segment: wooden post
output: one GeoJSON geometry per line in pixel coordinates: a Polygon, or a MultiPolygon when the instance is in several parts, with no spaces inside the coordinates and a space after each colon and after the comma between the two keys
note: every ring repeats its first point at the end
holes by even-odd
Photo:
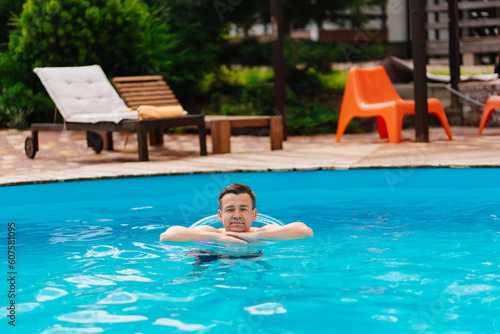
{"type": "Polygon", "coordinates": [[[230,144],[231,126],[229,120],[220,120],[216,121],[213,121],[211,126],[212,146],[213,148],[212,153],[215,154],[226,153],[230,153],[230,144]]]}
{"type": "Polygon", "coordinates": [[[274,73],[274,91],[275,95],[274,110],[277,113],[282,117],[284,138],[286,141],[287,125],[286,100],[285,93],[285,80],[284,57],[283,23],[282,12],[282,0],[271,0],[271,15],[272,37],[273,35],[272,44],[273,65],[274,73]]]}
{"type": "Polygon", "coordinates": [[[283,148],[283,130],[282,121],[281,117],[277,116],[273,116],[272,118],[271,116],[269,123],[271,146],[271,150],[282,150],[283,148]]]}
{"type": "Polygon", "coordinates": [[[414,87],[415,109],[415,128],[416,142],[429,142],[428,119],[426,68],[427,58],[426,47],[425,4],[425,0],[410,0],[410,14],[411,26],[412,48],[412,56],[414,64],[414,87]]]}
{"type": "MultiPolygon", "coordinates": [[[[458,91],[459,89],[458,83],[460,82],[460,51],[459,28],[459,16],[457,0],[448,0],[448,14],[449,20],[448,24],[449,38],[449,59],[450,75],[451,79],[450,83],[452,88],[458,91]]],[[[451,109],[460,115],[460,121],[463,125],[463,120],[461,106],[460,107],[458,96],[454,94],[451,94],[451,109]]]]}

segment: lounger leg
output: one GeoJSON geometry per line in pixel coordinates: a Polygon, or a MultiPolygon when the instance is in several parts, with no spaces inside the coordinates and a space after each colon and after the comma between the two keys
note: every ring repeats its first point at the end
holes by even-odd
{"type": "Polygon", "coordinates": [[[137,125],[137,135],[138,147],[139,161],[147,161],[149,160],[148,151],[148,146],[147,137],[148,131],[147,126],[139,122],[137,125]]]}
{"type": "Polygon", "coordinates": [[[34,152],[37,152],[39,150],[38,139],[38,130],[32,130],[32,136],[34,148],[34,152]]]}
{"type": "Polygon", "coordinates": [[[231,129],[229,121],[214,121],[211,128],[211,132],[213,149],[213,154],[226,153],[230,153],[230,139],[231,129]]]}
{"type": "Polygon", "coordinates": [[[282,118],[280,117],[271,117],[270,122],[270,132],[271,146],[271,150],[282,150],[283,148],[283,129],[282,118]]]}
{"type": "Polygon", "coordinates": [[[205,122],[203,118],[200,123],[198,125],[198,131],[200,147],[200,154],[201,156],[205,156],[207,155],[206,140],[206,133],[205,122]]]}
{"type": "Polygon", "coordinates": [[[112,151],[114,150],[113,142],[112,133],[111,131],[100,131],[101,135],[103,139],[103,147],[105,150],[112,151]]]}
{"type": "Polygon", "coordinates": [[[163,137],[164,132],[163,129],[154,129],[149,131],[149,135],[150,145],[153,146],[161,146],[164,144],[163,137]]]}

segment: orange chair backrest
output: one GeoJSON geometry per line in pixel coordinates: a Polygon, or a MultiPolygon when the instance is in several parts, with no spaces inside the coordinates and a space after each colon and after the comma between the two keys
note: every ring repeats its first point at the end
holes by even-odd
{"type": "Polygon", "coordinates": [[[373,103],[378,103],[397,100],[401,99],[396,91],[385,70],[382,66],[377,66],[370,69],[362,69],[353,67],[349,72],[346,87],[352,85],[349,90],[354,92],[355,98],[358,102],[370,104],[373,103]]]}

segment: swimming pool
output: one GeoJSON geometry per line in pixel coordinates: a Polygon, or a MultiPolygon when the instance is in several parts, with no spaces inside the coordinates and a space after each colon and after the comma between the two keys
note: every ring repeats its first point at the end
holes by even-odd
{"type": "Polygon", "coordinates": [[[21,333],[414,333],[500,333],[500,258],[498,250],[500,238],[500,171],[496,169],[387,169],[381,170],[320,171],[192,175],[47,184],[0,188],[2,229],[0,233],[2,260],[0,332],[11,329],[8,306],[15,301],[15,330],[21,333]],[[286,241],[231,251],[217,257],[208,252],[220,250],[193,243],[177,244],[159,242],[159,234],[171,225],[189,225],[202,218],[216,213],[218,192],[232,182],[247,183],[257,193],[257,210],[285,222],[303,221],[314,229],[314,237],[306,240],[286,241]],[[10,270],[7,252],[10,222],[15,228],[14,268],[10,270]],[[14,279],[14,297],[7,296],[12,275],[14,279]]]}

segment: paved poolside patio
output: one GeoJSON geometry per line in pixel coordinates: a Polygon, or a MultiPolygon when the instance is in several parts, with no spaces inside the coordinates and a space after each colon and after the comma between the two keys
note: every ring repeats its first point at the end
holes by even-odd
{"type": "Polygon", "coordinates": [[[31,131],[0,130],[0,186],[49,182],[158,175],[224,172],[336,169],[425,167],[500,167],[500,128],[487,128],[480,137],[476,127],[452,127],[453,141],[448,140],[442,128],[430,128],[430,143],[416,143],[413,129],[403,130],[401,144],[391,144],[386,140],[379,139],[376,132],[361,134],[345,134],[338,145],[335,141],[335,134],[308,136],[292,136],[284,143],[284,150],[270,151],[269,137],[231,136],[231,154],[211,154],[211,137],[207,136],[208,156],[199,156],[198,136],[189,134],[166,134],[164,147],[150,147],[150,162],[138,162],[135,135],[115,134],[115,151],[104,151],[98,155],[91,149],[86,147],[85,132],[43,132],[39,133],[40,149],[34,160],[26,158],[24,151],[24,141],[31,131]]]}

